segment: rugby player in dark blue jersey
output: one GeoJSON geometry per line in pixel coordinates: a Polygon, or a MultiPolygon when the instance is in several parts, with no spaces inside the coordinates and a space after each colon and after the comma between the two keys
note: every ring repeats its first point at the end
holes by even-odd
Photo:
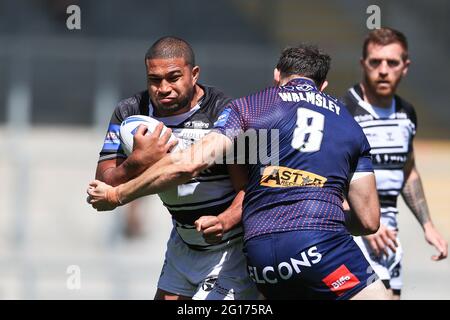
{"type": "Polygon", "coordinates": [[[346,227],[351,227],[363,234],[373,233],[379,228],[379,208],[370,154],[370,147],[361,129],[343,105],[334,98],[321,92],[327,85],[326,78],[331,58],[314,47],[300,46],[283,50],[275,71],[276,86],[234,101],[227,106],[215,124],[216,132],[209,134],[190,149],[165,157],[137,178],[115,188],[95,181],[89,191],[92,205],[99,210],[108,210],[141,196],[162,191],[172,185],[185,182],[213,163],[223,161],[223,150],[231,152],[243,137],[256,133],[256,141],[248,144],[247,159],[251,159],[255,153],[260,156],[254,161],[247,161],[249,171],[243,213],[244,236],[249,274],[265,297],[271,299],[384,299],[388,297],[387,291],[372,269],[346,227]],[[347,225],[342,205],[345,192],[353,211],[351,225],[347,225]],[[266,157],[261,157],[261,148],[272,151],[266,157]]]}

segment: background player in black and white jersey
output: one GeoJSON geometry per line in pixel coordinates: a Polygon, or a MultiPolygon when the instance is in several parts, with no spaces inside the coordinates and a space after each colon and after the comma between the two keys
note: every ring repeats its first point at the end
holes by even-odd
{"type": "Polygon", "coordinates": [[[420,176],[415,164],[413,146],[413,139],[416,133],[417,119],[413,106],[395,94],[401,80],[407,73],[410,62],[408,55],[408,46],[406,37],[399,31],[388,28],[382,28],[370,32],[364,42],[361,63],[363,74],[362,82],[349,89],[344,98],[346,105],[364,131],[370,144],[376,178],[381,210],[381,225],[379,231],[375,234],[355,239],[387,287],[392,289],[393,299],[399,299],[402,285],[401,278],[401,266],[402,250],[397,234],[397,197],[401,193],[406,203],[423,228],[426,241],[435,247],[438,253],[431,258],[437,261],[447,257],[448,248],[447,243],[436,229],[431,219],[424,193],[420,176]]]}
{"type": "MultiPolygon", "coordinates": [[[[148,89],[120,102],[113,113],[97,167],[96,178],[112,185],[117,185],[134,178],[165,155],[174,145],[168,141],[172,131],[178,139],[179,144],[188,145],[200,139],[209,132],[218,116],[230,99],[217,89],[198,84],[200,69],[195,64],[194,54],[190,45],[182,39],[171,37],[164,37],[155,42],[148,51],[145,58],[148,83],[148,89]],[[139,127],[134,138],[134,150],[128,158],[120,147],[120,123],[131,115],[143,115],[150,116],[162,122],[170,129],[159,139],[163,124],[159,125],[153,134],[145,135],[146,131],[144,126],[139,127]]],[[[256,299],[258,295],[256,288],[248,276],[245,260],[242,250],[242,228],[240,222],[243,193],[236,174],[232,183],[226,165],[212,167],[186,183],[158,194],[171,214],[174,228],[171,233],[155,299],[256,299]]]]}

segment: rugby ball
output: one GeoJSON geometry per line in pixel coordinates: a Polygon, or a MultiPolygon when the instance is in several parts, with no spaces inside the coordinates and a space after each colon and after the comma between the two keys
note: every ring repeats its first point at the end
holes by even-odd
{"type": "MultiPolygon", "coordinates": [[[[120,130],[120,139],[122,148],[126,155],[130,155],[133,149],[133,138],[140,124],[147,126],[148,130],[146,135],[152,134],[160,121],[157,120],[148,116],[139,115],[135,115],[127,118],[121,123],[120,130]]],[[[168,128],[164,126],[160,136],[162,136],[168,128]]],[[[177,138],[172,134],[169,141],[177,140],[177,138]]],[[[178,151],[178,146],[175,146],[170,152],[178,151]]]]}

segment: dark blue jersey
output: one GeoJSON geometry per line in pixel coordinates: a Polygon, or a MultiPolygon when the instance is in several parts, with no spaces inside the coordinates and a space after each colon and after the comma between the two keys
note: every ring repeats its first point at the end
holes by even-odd
{"type": "Polygon", "coordinates": [[[280,87],[271,87],[252,95],[235,100],[225,108],[215,125],[219,131],[239,143],[239,137],[252,131],[256,131],[256,140],[248,144],[247,158],[251,160],[253,154],[257,153],[257,161],[253,162],[248,160],[249,178],[244,204],[243,220],[247,239],[265,233],[295,230],[341,230],[344,226],[344,214],[342,210],[342,202],[343,194],[354,172],[363,172],[372,171],[370,147],[362,130],[344,106],[336,99],[318,90],[312,81],[299,77],[280,87]]]}

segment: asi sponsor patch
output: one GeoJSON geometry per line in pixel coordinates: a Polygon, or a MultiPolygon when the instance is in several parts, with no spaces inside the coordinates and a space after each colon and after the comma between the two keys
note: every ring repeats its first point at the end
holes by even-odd
{"type": "Polygon", "coordinates": [[[336,293],[337,296],[341,296],[347,291],[353,288],[361,282],[354,274],[349,271],[347,267],[343,264],[338,268],[326,277],[321,280],[329,287],[332,292],[336,293]]]}
{"type": "Polygon", "coordinates": [[[214,124],[214,127],[223,127],[226,123],[231,113],[231,109],[229,108],[227,108],[223,110],[223,111],[219,116],[217,120],[214,124]]]}
{"type": "Polygon", "coordinates": [[[322,188],[327,180],[325,177],[306,171],[294,169],[286,167],[276,166],[269,166],[264,169],[262,177],[260,181],[260,186],[275,187],[320,187],[322,188]]]}

